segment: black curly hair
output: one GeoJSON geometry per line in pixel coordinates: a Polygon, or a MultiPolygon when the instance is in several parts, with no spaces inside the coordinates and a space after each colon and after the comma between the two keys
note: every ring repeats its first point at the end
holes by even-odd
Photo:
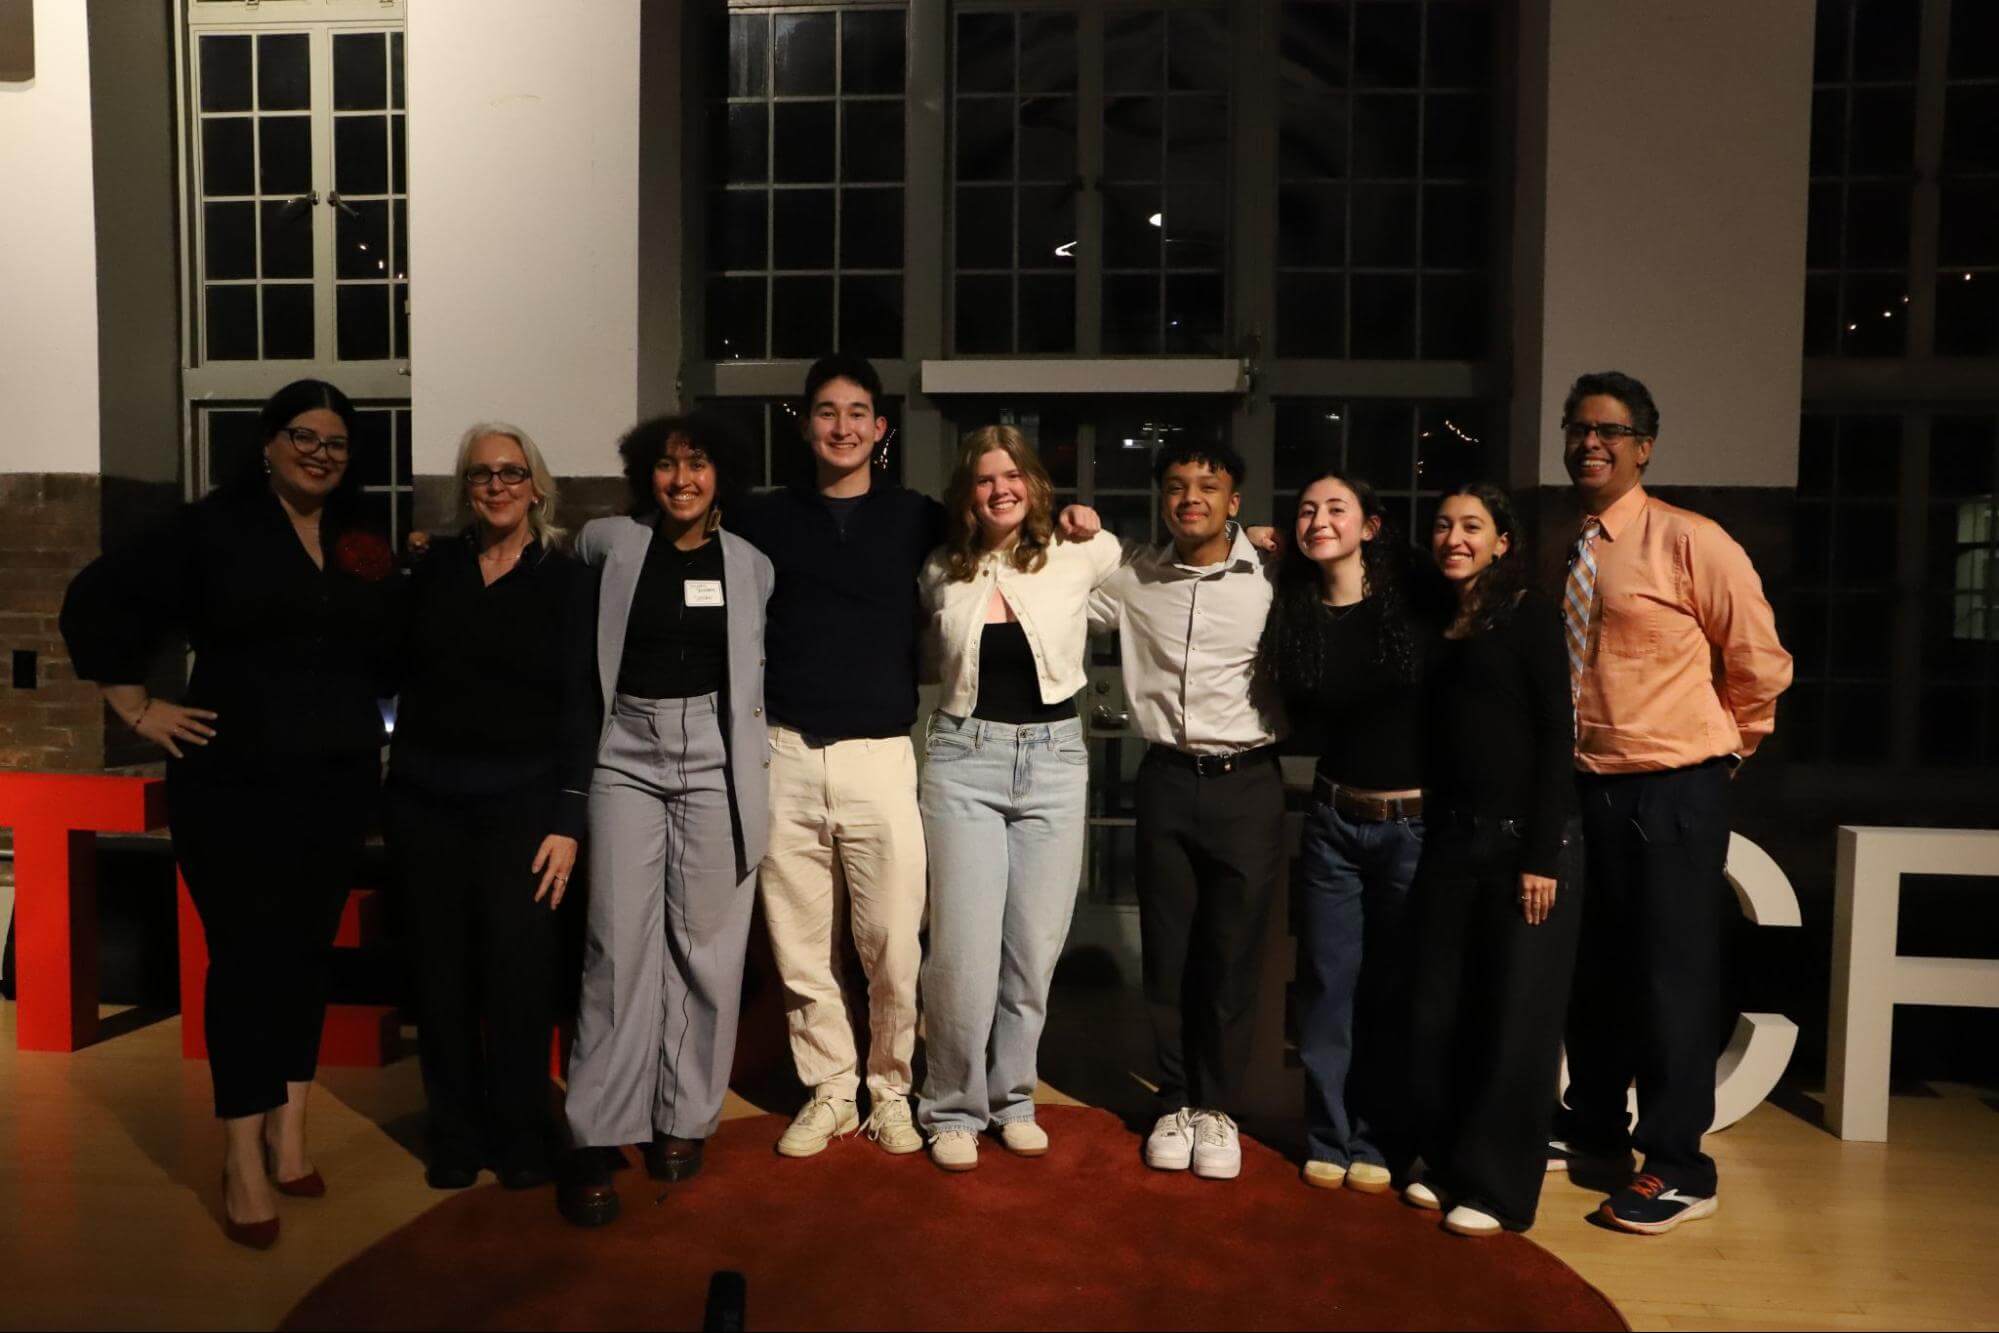
{"type": "Polygon", "coordinates": [[[1470,600],[1457,612],[1457,621],[1476,633],[1497,628],[1511,617],[1528,585],[1527,559],[1516,513],[1506,490],[1487,482],[1475,481],[1458,484],[1445,492],[1438,502],[1461,496],[1478,500],[1490,515],[1495,539],[1506,538],[1509,548],[1480,573],[1470,590],[1470,600]]]}
{"type": "MultiPolygon", "coordinates": [[[[1258,652],[1258,674],[1287,698],[1310,696],[1324,683],[1325,656],[1322,632],[1324,578],[1320,566],[1302,551],[1295,540],[1286,544],[1271,608],[1258,652]]],[[[1328,479],[1348,488],[1359,502],[1364,520],[1378,522],[1377,532],[1362,546],[1363,596],[1378,611],[1375,658],[1402,679],[1413,680],[1417,673],[1415,636],[1405,590],[1406,547],[1371,484],[1336,471],[1323,471],[1305,481],[1300,492],[1328,479]]]]}
{"type": "Polygon", "coordinates": [[[715,510],[726,515],[729,505],[746,493],[752,484],[745,445],[733,423],[711,409],[699,408],[687,414],[655,417],[635,425],[618,443],[634,516],[647,517],[657,510],[652,478],[655,467],[672,443],[679,439],[706,455],[716,474],[715,510]]]}

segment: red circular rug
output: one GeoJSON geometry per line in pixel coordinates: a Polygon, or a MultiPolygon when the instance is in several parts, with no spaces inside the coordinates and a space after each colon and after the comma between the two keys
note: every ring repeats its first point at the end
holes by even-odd
{"type": "Polygon", "coordinates": [[[1437,1219],[1388,1197],[1306,1188],[1284,1157],[1245,1138],[1242,1176],[1222,1183],[1144,1168],[1137,1138],[1107,1111],[1043,1106],[1052,1151],[1038,1160],[1015,1159],[988,1138],[975,1172],[949,1176],[918,1155],[894,1159],[858,1136],[802,1162],[780,1158],[771,1149],[785,1122],[773,1115],[725,1123],[695,1181],[662,1187],[634,1169],[618,1174],[624,1214],[612,1225],[586,1232],[559,1219],[550,1189],[513,1194],[488,1185],[452,1197],[334,1272],[290,1312],[285,1329],[700,1328],[712,1274],[729,1269],[745,1276],[747,1329],[987,1329],[1318,1328],[1627,1329],[1613,1305],[1563,1264],[1520,1235],[1470,1241],[1441,1231],[1437,1219]]]}

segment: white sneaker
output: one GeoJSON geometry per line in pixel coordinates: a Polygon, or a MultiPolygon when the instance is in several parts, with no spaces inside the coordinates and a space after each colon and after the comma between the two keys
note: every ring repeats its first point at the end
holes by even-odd
{"type": "Polygon", "coordinates": [[[968,1130],[946,1130],[937,1134],[931,1141],[930,1154],[933,1163],[945,1171],[964,1172],[974,1169],[978,1163],[978,1150],[977,1135],[968,1130]]]}
{"type": "Polygon", "coordinates": [[[1433,1211],[1440,1211],[1443,1205],[1440,1197],[1431,1186],[1419,1179],[1407,1184],[1401,1194],[1404,1202],[1416,1208],[1433,1211]]]}
{"type": "Polygon", "coordinates": [[[1342,1186],[1348,1168],[1340,1164],[1321,1160],[1309,1160],[1304,1164],[1302,1175],[1305,1183],[1317,1188],[1334,1189],[1342,1186]]]}
{"type": "Polygon", "coordinates": [[[1496,1234],[1503,1228],[1498,1219],[1483,1211],[1467,1205],[1461,1204],[1451,1209],[1442,1222],[1445,1229],[1459,1235],[1474,1237],[1484,1237],[1496,1234]]]}
{"type": "Polygon", "coordinates": [[[1392,1186],[1392,1176],[1388,1169],[1381,1164],[1357,1160],[1349,1165],[1344,1183],[1347,1188],[1369,1194],[1386,1193],[1392,1186]]]}
{"type": "Polygon", "coordinates": [[[1192,1123],[1193,1113],[1186,1107],[1158,1119],[1145,1144],[1144,1159],[1148,1166],[1160,1170],[1185,1170],[1190,1166],[1194,1141],[1192,1123]]]}
{"type": "Polygon", "coordinates": [[[911,1108],[907,1098],[893,1094],[876,1094],[870,1116],[863,1127],[867,1135],[872,1138],[887,1152],[898,1155],[913,1153],[922,1150],[924,1140],[913,1124],[911,1108]]]}
{"type": "Polygon", "coordinates": [[[1032,1119],[1001,1123],[999,1128],[1000,1138],[1004,1147],[1015,1154],[1024,1157],[1038,1157],[1047,1153],[1049,1146],[1049,1138],[1045,1131],[1032,1119]]]}
{"type": "Polygon", "coordinates": [[[1242,1157],[1237,1126],[1231,1118],[1217,1110],[1197,1112],[1193,1122],[1194,1140],[1192,1155],[1192,1171],[1195,1176],[1206,1179],[1233,1179],[1240,1174],[1242,1157]]]}
{"type": "Polygon", "coordinates": [[[859,1128],[859,1118],[854,1100],[816,1096],[799,1111],[776,1145],[777,1152],[785,1157],[802,1158],[818,1154],[825,1149],[832,1138],[853,1133],[859,1128]]]}

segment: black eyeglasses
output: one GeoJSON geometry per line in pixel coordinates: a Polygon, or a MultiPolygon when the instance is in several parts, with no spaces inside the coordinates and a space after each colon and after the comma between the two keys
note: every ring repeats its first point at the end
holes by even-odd
{"type": "Polygon", "coordinates": [[[1585,421],[1567,421],[1561,424],[1565,440],[1570,444],[1581,444],[1593,431],[1604,444],[1609,445],[1619,440],[1641,438],[1644,433],[1632,427],[1616,423],[1601,423],[1585,421]]]}
{"type": "Polygon", "coordinates": [[[350,454],[350,439],[344,436],[323,437],[309,428],[293,427],[282,427],[280,433],[285,434],[300,455],[309,456],[324,450],[330,460],[345,460],[350,454]]]}
{"type": "Polygon", "coordinates": [[[518,486],[529,480],[531,473],[528,468],[517,465],[506,465],[496,468],[481,465],[468,468],[463,474],[463,479],[470,487],[484,487],[497,477],[506,487],[518,486]]]}

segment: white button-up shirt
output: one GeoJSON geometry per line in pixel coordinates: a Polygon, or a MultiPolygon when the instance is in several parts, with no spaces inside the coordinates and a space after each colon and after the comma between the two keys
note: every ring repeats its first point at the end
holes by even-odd
{"type": "Polygon", "coordinates": [[[1273,599],[1276,561],[1266,562],[1238,525],[1231,524],[1232,545],[1224,561],[1196,568],[1179,563],[1173,545],[1126,547],[1124,564],[1089,597],[1091,629],[1120,633],[1123,678],[1132,725],[1145,740],[1193,753],[1226,755],[1275,742],[1282,727],[1281,708],[1267,691],[1254,687],[1257,651],[1273,599]]]}
{"type": "Polygon", "coordinates": [[[1086,602],[1092,590],[1119,570],[1122,552],[1115,536],[1101,531],[1087,541],[1053,543],[1041,568],[1030,573],[1015,569],[1007,552],[989,552],[982,558],[969,582],[948,580],[943,549],[932,553],[918,578],[922,603],[930,618],[925,646],[926,676],[942,681],[943,691],[938,707],[950,716],[970,717],[978,699],[981,648],[987,609],[996,588],[1022,627],[1036,665],[1041,702],[1052,705],[1074,695],[1085,684],[1086,602]]]}

